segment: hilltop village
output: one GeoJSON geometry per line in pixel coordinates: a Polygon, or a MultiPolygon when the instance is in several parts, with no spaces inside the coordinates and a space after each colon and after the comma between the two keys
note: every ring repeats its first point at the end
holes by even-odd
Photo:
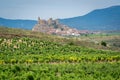
{"type": "Polygon", "coordinates": [[[86,34],[90,33],[90,32],[86,30],[82,31],[84,30],[81,31],[73,28],[70,28],[70,27],[60,23],[58,19],[54,20],[51,18],[48,20],[43,20],[39,18],[41,17],[38,17],[38,23],[33,27],[32,31],[35,31],[44,33],[56,35],[65,36],[72,36],[70,35],[75,36],[80,36],[82,34],[86,34]]]}

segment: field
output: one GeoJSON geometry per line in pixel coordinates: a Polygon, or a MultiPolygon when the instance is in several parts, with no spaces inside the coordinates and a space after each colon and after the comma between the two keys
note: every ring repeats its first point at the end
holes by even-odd
{"type": "MultiPolygon", "coordinates": [[[[67,38],[55,36],[48,35],[40,33],[33,32],[25,30],[13,29],[5,28],[1,27],[0,30],[0,79],[3,80],[54,80],[120,80],[120,53],[119,49],[113,49],[116,47],[112,45],[111,46],[113,47],[106,47],[99,44],[96,44],[90,41],[93,39],[97,41],[103,41],[98,38],[101,36],[94,36],[84,37],[85,40],[78,38],[67,38]],[[96,48],[94,47],[98,47],[98,49],[96,48]],[[88,39],[93,38],[90,40],[88,39]],[[94,45],[93,46],[93,47],[90,46],[94,45]],[[111,49],[112,49],[114,50],[110,50],[111,49]]],[[[116,36],[111,35],[113,36],[107,36],[112,38],[108,41],[108,39],[104,36],[102,36],[104,41],[108,42],[106,44],[111,43],[110,40],[113,40],[113,37],[117,37],[119,40],[119,35],[114,35],[116,36]]]]}

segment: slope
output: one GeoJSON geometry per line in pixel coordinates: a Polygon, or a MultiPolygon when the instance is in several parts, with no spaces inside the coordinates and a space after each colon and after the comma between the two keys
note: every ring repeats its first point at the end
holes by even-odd
{"type": "MultiPolygon", "coordinates": [[[[119,80],[120,78],[119,73],[120,75],[120,52],[108,51],[94,49],[78,46],[71,44],[67,44],[63,38],[59,38],[54,36],[47,35],[39,33],[35,33],[30,31],[25,30],[15,29],[6,28],[2,27],[4,28],[0,28],[0,76],[0,80],[49,80],[80,80],[78,79],[87,80],[119,80]],[[54,40],[59,40],[62,39],[61,41],[65,42],[65,44],[58,42],[52,41],[54,40]]],[[[66,38],[67,42],[71,39],[67,40],[66,38]]]]}
{"type": "Polygon", "coordinates": [[[6,26],[12,28],[18,28],[31,30],[36,23],[38,22],[34,20],[16,20],[8,19],[0,18],[0,26],[6,26]]]}
{"type": "Polygon", "coordinates": [[[64,19],[60,19],[60,22],[67,25],[72,27],[75,28],[82,30],[120,30],[120,6],[112,6],[114,7],[110,7],[108,8],[95,10],[83,16],[76,17],[72,18],[64,19]]]}

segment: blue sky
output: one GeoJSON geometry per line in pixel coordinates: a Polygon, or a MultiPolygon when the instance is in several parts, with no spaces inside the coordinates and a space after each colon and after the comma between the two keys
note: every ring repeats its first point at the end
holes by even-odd
{"type": "Polygon", "coordinates": [[[14,19],[31,19],[36,20],[38,16],[42,18],[43,19],[47,19],[51,17],[55,19],[58,18],[69,18],[73,17],[80,16],[84,15],[93,10],[98,9],[104,8],[117,5],[120,5],[120,0],[0,0],[0,17],[14,19]]]}

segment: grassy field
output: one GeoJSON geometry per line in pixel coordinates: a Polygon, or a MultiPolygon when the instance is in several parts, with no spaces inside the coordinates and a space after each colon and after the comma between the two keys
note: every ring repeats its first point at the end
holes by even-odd
{"type": "MultiPolygon", "coordinates": [[[[110,47],[106,47],[99,44],[97,44],[93,42],[92,41],[91,43],[92,39],[89,41],[86,40],[91,37],[95,40],[99,40],[100,36],[92,37],[92,36],[87,37],[81,38],[67,38],[56,36],[48,35],[41,33],[33,32],[25,30],[17,29],[12,29],[1,27],[0,28],[0,79],[3,80],[54,80],[120,80],[120,53],[119,49],[114,49],[112,45],[111,44],[113,50],[110,50],[110,47]]],[[[106,44],[111,43],[106,41],[108,40],[110,41],[116,37],[120,37],[117,35],[108,36],[108,39],[104,36],[102,36],[104,41],[105,41],[108,43],[106,44]],[[111,39],[109,37],[113,37],[111,39]]]]}

